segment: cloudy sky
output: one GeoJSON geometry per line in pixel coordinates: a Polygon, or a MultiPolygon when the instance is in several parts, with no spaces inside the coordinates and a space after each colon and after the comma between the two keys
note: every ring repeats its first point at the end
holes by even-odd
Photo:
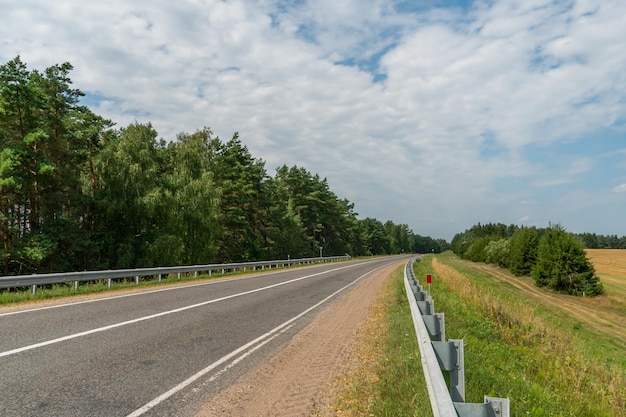
{"type": "Polygon", "coordinates": [[[18,56],[33,70],[68,61],[75,66],[70,78],[86,95],[83,102],[121,128],[134,121],[152,123],[162,137],[171,141],[177,133],[209,127],[225,141],[236,131],[255,157],[263,159],[271,176],[281,164],[301,166],[328,179],[332,191],[354,203],[359,216],[406,223],[415,233],[448,239],[477,223],[498,222],[544,227],[556,222],[573,232],[626,235],[626,2],[622,0],[405,0],[194,0],[164,1],[0,0],[0,63],[18,56]]]}

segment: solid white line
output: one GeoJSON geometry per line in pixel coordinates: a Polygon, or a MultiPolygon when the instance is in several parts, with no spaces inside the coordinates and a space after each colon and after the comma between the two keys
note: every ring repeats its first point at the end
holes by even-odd
{"type": "Polygon", "coordinates": [[[185,388],[213,370],[238,355],[244,352],[250,348],[252,349],[240,357],[235,359],[222,370],[211,377],[211,380],[215,380],[219,375],[256,350],[261,347],[260,345],[252,348],[255,344],[260,343],[264,344],[270,341],[263,340],[271,336],[276,337],[294,322],[337,295],[363,278],[368,275],[385,266],[381,266],[364,274],[311,307],[264,334],[242,346],[203,369],[133,412],[125,417],[136,417],[140,416],[185,388]]]}
{"type": "Polygon", "coordinates": [[[176,313],[218,302],[250,294],[270,289],[306,279],[355,266],[356,265],[348,265],[294,279],[271,285],[207,301],[163,312],[134,319],[85,331],[42,342],[10,350],[4,352],[0,352],[0,357],[8,356],[30,350],[93,334],[148,320],[176,313]]]}

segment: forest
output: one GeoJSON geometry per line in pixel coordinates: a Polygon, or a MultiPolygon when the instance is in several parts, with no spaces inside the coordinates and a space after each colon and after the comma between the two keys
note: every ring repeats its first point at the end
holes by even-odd
{"type": "Polygon", "coordinates": [[[297,166],[280,166],[273,175],[268,174],[263,160],[253,156],[236,133],[224,142],[207,127],[187,134],[183,131],[170,140],[162,139],[150,123],[135,123],[119,128],[80,103],[83,93],[71,85],[71,63],[56,64],[42,71],[32,70],[18,56],[0,67],[0,275],[249,261],[293,258],[349,254],[355,256],[406,253],[442,252],[449,248],[446,240],[417,235],[406,225],[369,218],[359,219],[353,203],[334,194],[326,179],[297,166]]]}

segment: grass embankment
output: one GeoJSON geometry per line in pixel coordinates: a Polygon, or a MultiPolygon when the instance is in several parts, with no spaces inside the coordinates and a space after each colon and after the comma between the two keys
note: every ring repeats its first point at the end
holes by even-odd
{"type": "Polygon", "coordinates": [[[483,395],[510,397],[512,416],[626,416],[626,411],[626,329],[626,312],[623,307],[626,300],[620,296],[626,285],[626,274],[614,279],[619,291],[608,286],[606,295],[592,299],[567,296],[535,288],[530,278],[520,278],[494,267],[462,261],[449,252],[435,257],[427,257],[419,267],[431,266],[433,274],[432,292],[437,311],[445,311],[447,337],[465,339],[466,402],[482,402],[483,395]]]}
{"type": "Polygon", "coordinates": [[[360,417],[364,416],[391,417],[417,416],[424,417],[432,416],[419,354],[419,350],[403,282],[403,268],[399,268],[387,283],[383,292],[377,301],[369,320],[359,334],[360,344],[358,351],[359,367],[340,380],[342,388],[334,405],[335,415],[360,417]]]}
{"type": "MultiPolygon", "coordinates": [[[[598,261],[598,254],[590,255],[605,286],[606,294],[593,299],[568,296],[536,288],[531,278],[515,277],[499,268],[463,261],[450,253],[428,257],[415,264],[416,277],[422,278],[427,273],[433,273],[432,293],[437,311],[446,313],[446,338],[465,339],[466,402],[482,403],[484,395],[510,398],[512,416],[626,416],[626,256],[626,250],[616,259],[618,252],[605,253],[605,261],[598,261]]],[[[359,353],[360,367],[342,382],[343,388],[336,406],[338,416],[429,416],[431,412],[409,309],[400,270],[390,282],[363,334],[359,353]]]]}

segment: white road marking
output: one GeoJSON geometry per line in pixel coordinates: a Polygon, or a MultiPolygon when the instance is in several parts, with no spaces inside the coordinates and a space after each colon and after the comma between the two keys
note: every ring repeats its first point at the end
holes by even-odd
{"type": "Polygon", "coordinates": [[[309,275],[279,283],[227,296],[195,304],[159,313],[141,317],[134,319],[109,325],[65,336],[2,352],[0,352],[0,357],[8,356],[50,345],[81,337],[93,334],[156,318],[171,314],[177,313],[199,307],[226,300],[258,292],[270,289],[306,279],[355,266],[356,265],[352,264],[330,270],[309,275]]]}
{"type": "MultiPolygon", "coordinates": [[[[55,305],[34,308],[1,313],[0,312],[0,317],[4,316],[20,314],[58,308],[105,301],[148,294],[150,294],[167,291],[179,290],[183,289],[209,285],[216,285],[225,282],[225,280],[216,280],[212,281],[198,283],[157,289],[137,292],[128,294],[116,295],[100,298],[66,303],[55,305]]],[[[261,277],[262,275],[257,274],[247,276],[230,278],[229,281],[243,280],[261,277]]],[[[280,271],[275,271],[275,273],[280,273],[289,272],[289,270],[284,270],[280,271]]]]}
{"type": "Polygon", "coordinates": [[[382,266],[364,274],[311,307],[264,334],[242,346],[221,358],[146,404],[125,417],[136,417],[140,416],[190,385],[216,368],[232,359],[232,361],[221,370],[215,373],[210,379],[214,380],[221,374],[274,338],[285,332],[293,323],[324,303],[373,272],[383,267],[382,266]],[[243,354],[236,358],[239,354],[243,354]]]}

